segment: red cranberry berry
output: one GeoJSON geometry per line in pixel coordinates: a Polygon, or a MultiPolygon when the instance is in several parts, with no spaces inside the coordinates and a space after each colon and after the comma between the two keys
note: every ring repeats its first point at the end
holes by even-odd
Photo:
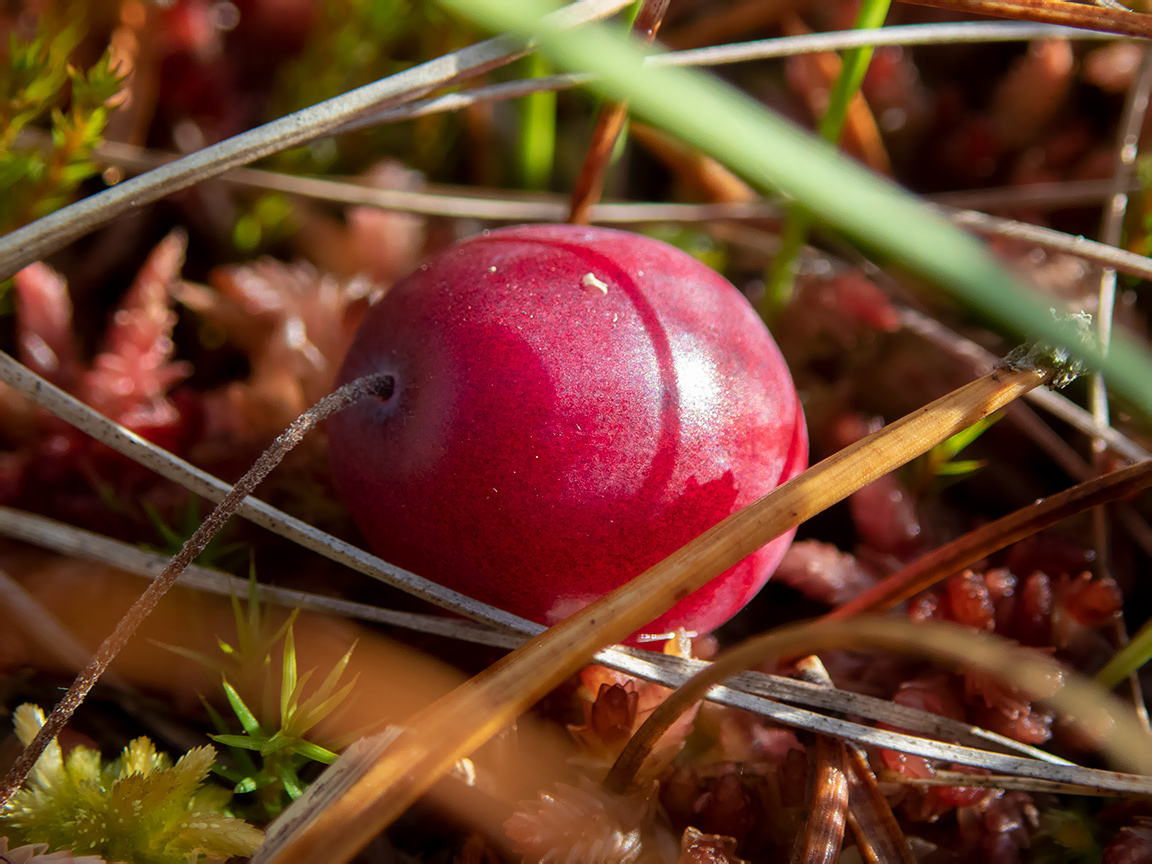
{"type": "MultiPolygon", "coordinates": [[[[457,243],[400,282],[368,314],[344,363],[340,383],[383,370],[393,377],[391,392],[353,407],[330,420],[331,461],[337,487],[371,546],[386,560],[481,600],[541,623],[552,624],[640,573],[716,523],[804,469],[808,444],[799,400],[779,350],[747,301],[729,282],[691,256],[662,242],[617,230],[552,224],[497,230],[457,243]]],[[[772,541],[652,622],[643,632],[711,631],[737,613],[768,579],[790,542],[790,534],[772,541]]]]}

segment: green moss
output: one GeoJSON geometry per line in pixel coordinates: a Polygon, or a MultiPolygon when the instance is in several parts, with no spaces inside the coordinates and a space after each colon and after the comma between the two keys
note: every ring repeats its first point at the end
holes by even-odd
{"type": "MultiPolygon", "coordinates": [[[[55,741],[45,750],[25,784],[0,814],[0,831],[7,833],[11,845],[46,842],[51,850],[69,850],[77,854],[97,854],[109,861],[131,861],[137,864],[179,864],[197,861],[201,856],[221,857],[251,854],[262,843],[263,832],[224,812],[231,794],[221,788],[203,784],[215,760],[215,751],[210,745],[190,750],[174,764],[166,754],[158,753],[150,740],[141,736],[128,744],[119,758],[104,765],[99,752],[78,746],[65,757],[55,741]]],[[[41,708],[25,703],[15,713],[16,734],[26,746],[45,721],[41,708]]]]}

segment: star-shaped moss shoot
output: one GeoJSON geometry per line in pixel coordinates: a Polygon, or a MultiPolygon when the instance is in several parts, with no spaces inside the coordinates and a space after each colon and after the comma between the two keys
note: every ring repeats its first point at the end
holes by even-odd
{"type": "MultiPolygon", "coordinates": [[[[144,861],[160,864],[195,862],[203,856],[218,858],[249,855],[262,843],[262,831],[225,813],[229,791],[204,783],[216,756],[210,745],[192,749],[174,764],[166,754],[158,753],[148,737],[131,740],[119,758],[105,765],[97,751],[78,745],[65,756],[54,740],[39,759],[27,782],[0,814],[0,833],[6,833],[12,843],[46,843],[50,849],[96,854],[109,861],[144,861]]],[[[36,705],[24,704],[15,711],[15,731],[26,746],[44,723],[44,714],[36,705]]]]}

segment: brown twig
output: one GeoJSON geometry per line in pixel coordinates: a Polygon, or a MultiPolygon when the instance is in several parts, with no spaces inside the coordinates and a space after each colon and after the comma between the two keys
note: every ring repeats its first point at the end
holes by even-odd
{"type": "Polygon", "coordinates": [[[20,787],[47,745],[56,738],[108,666],[184,570],[199,555],[254,488],[317,423],[363,398],[374,396],[391,396],[392,378],[385,375],[372,375],[358,379],[334,391],[294,421],[273,443],[201,524],[161,573],[147,588],[119,621],[113,631],[104,641],[7,774],[0,789],[0,809],[7,803],[20,787]]]}
{"type": "MultiPolygon", "coordinates": [[[[628,107],[626,102],[613,103],[605,101],[599,113],[582,169],[574,185],[568,221],[573,224],[588,224],[590,210],[600,199],[610,157],[627,117],[628,107]]],[[[670,0],[643,0],[633,25],[633,33],[647,44],[651,44],[654,40],[669,4],[670,0]]]]}

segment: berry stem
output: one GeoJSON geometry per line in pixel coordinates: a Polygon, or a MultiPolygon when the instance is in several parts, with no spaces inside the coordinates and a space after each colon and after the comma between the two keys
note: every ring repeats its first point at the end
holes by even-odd
{"type": "Polygon", "coordinates": [[[414,717],[406,724],[411,731],[385,751],[368,743],[338,761],[305,795],[286,811],[253,861],[257,864],[300,864],[320,859],[345,861],[405,810],[458,760],[476,749],[561,682],[603,646],[623,639],[760,546],[1052,378],[1052,370],[1027,367],[1001,368],[908,415],[816,465],[720,523],[627,584],[536,637],[414,717]]]}
{"type": "Polygon", "coordinates": [[[393,379],[388,375],[370,375],[354,380],[325,397],[294,421],[272,444],[220,502],[189,538],[163,571],[136,600],[101,645],[8,772],[0,789],[0,810],[21,786],[48,744],[55,739],[111,662],[183,572],[203,550],[258,484],[309,431],[326,418],[364,398],[374,396],[387,399],[392,395],[393,379]]]}

